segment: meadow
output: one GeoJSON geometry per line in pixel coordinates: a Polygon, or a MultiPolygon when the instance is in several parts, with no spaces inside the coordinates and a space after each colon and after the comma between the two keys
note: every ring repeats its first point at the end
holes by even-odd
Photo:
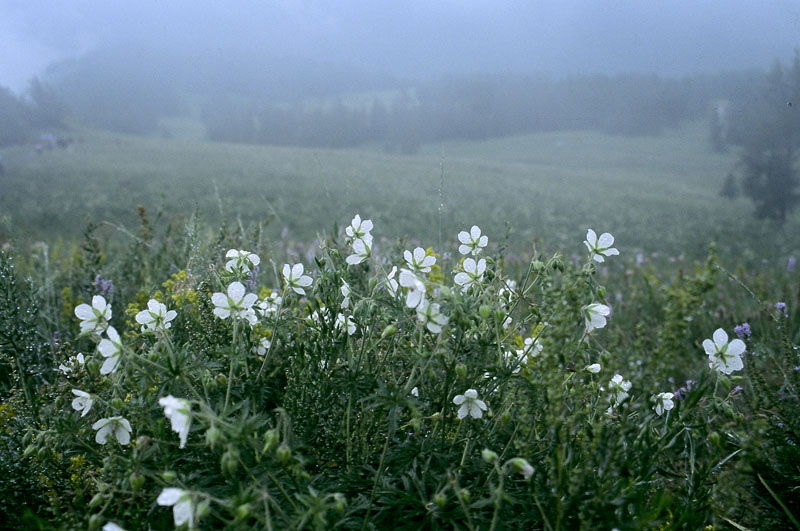
{"type": "Polygon", "coordinates": [[[0,516],[4,528],[73,529],[550,529],[778,529],[798,527],[800,369],[796,214],[782,228],[754,221],[748,201],[723,199],[718,193],[738,154],[710,152],[703,124],[692,124],[657,137],[621,137],[592,132],[565,132],[426,146],[416,155],[387,154],[379,148],[335,151],[214,144],[190,138],[140,138],[76,129],[73,147],[36,154],[27,145],[4,150],[0,237],[0,516]]]}

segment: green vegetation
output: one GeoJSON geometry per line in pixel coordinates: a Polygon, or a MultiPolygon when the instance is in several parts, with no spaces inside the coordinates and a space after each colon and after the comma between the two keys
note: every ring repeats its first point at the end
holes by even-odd
{"type": "Polygon", "coordinates": [[[780,529],[797,526],[800,449],[797,272],[785,262],[797,248],[797,218],[789,217],[781,233],[752,220],[747,201],[717,196],[736,153],[711,154],[699,124],[652,138],[618,138],[596,133],[556,133],[426,147],[408,158],[369,150],[337,151],[265,148],[81,132],[74,146],[37,155],[26,148],[9,149],[0,205],[4,218],[0,258],[0,522],[4,528],[98,529],[113,522],[125,529],[171,528],[174,523],[208,529],[780,529]],[[490,242],[477,256],[460,256],[458,234],[477,223],[490,242]],[[606,251],[608,236],[587,239],[606,257],[601,264],[582,243],[589,227],[613,233],[620,256],[606,251]],[[356,213],[375,223],[371,235],[341,229],[356,213]],[[302,263],[313,282],[288,281],[284,264],[302,263]],[[419,239],[418,270],[411,277],[402,251],[416,248],[419,239]]]}

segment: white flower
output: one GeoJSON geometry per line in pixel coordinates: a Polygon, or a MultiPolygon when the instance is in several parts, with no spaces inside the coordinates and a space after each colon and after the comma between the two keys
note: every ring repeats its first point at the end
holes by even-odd
{"type": "Polygon", "coordinates": [[[618,255],[619,251],[615,248],[611,247],[614,243],[614,237],[608,233],[604,233],[598,238],[595,232],[591,228],[587,232],[586,240],[584,242],[590,252],[590,255],[593,260],[599,263],[604,262],[604,257],[608,257],[614,255],[618,255]]]}
{"type": "Polygon", "coordinates": [[[260,264],[260,260],[259,256],[253,253],[243,250],[230,249],[226,254],[226,258],[231,259],[225,264],[225,269],[230,272],[245,273],[249,273],[251,270],[251,266],[255,267],[260,264]]]}
{"type": "Polygon", "coordinates": [[[585,321],[586,332],[588,333],[595,329],[604,328],[607,322],[606,318],[610,313],[610,308],[605,305],[597,303],[593,303],[584,307],[583,310],[585,321]]]}
{"type": "Polygon", "coordinates": [[[161,506],[173,506],[174,527],[179,527],[187,522],[190,529],[194,527],[194,509],[192,501],[191,493],[182,489],[169,487],[171,488],[164,488],[157,498],[157,504],[161,506]]]}
{"type": "Polygon", "coordinates": [[[311,286],[312,282],[311,277],[303,274],[304,270],[303,264],[299,263],[291,266],[288,264],[284,264],[282,273],[287,286],[299,295],[305,295],[305,287],[311,286]]]}
{"type": "Polygon", "coordinates": [[[488,243],[488,238],[484,235],[482,237],[480,228],[476,225],[471,227],[470,232],[463,231],[458,234],[458,238],[461,243],[459,247],[459,252],[463,255],[471,254],[476,255],[480,253],[482,249],[486,247],[488,243]]]}
{"type": "Polygon", "coordinates": [[[522,474],[525,480],[527,480],[531,477],[534,472],[534,470],[527,460],[518,457],[512,459],[511,462],[515,469],[522,474]]]}
{"type": "Polygon", "coordinates": [[[353,253],[346,258],[346,263],[350,265],[356,265],[361,263],[369,257],[371,250],[370,245],[361,239],[357,239],[352,242],[353,253]]]}
{"type": "Polygon", "coordinates": [[[188,400],[176,398],[170,395],[159,399],[159,403],[164,409],[164,414],[171,422],[172,430],[179,434],[180,442],[179,448],[184,448],[189,432],[191,421],[191,416],[190,414],[191,406],[188,400]]]}
{"type": "Polygon", "coordinates": [[[746,350],[745,343],[739,339],[735,339],[728,343],[728,337],[726,333],[723,329],[719,328],[713,333],[713,342],[709,339],[705,339],[702,344],[705,351],[709,358],[709,367],[718,371],[728,374],[743,369],[743,364],[741,356],[746,350]]]}
{"type": "Polygon", "coordinates": [[[361,220],[360,215],[356,214],[351,223],[346,229],[346,234],[352,241],[363,240],[367,247],[371,247],[373,239],[370,233],[373,227],[373,224],[371,220],[361,220]]]}
{"type": "Polygon", "coordinates": [[[278,311],[282,302],[282,297],[279,296],[278,292],[273,291],[269,296],[258,302],[256,306],[256,311],[260,314],[265,317],[278,311]]]}
{"type": "Polygon", "coordinates": [[[482,417],[482,412],[487,410],[487,406],[482,400],[478,399],[478,392],[474,389],[469,389],[462,395],[456,395],[453,400],[453,404],[460,405],[457,415],[459,419],[462,419],[469,415],[477,419],[482,417]]]}
{"type": "Polygon", "coordinates": [[[257,319],[253,306],[257,300],[257,296],[252,293],[245,294],[245,288],[243,284],[237,281],[230,284],[227,289],[227,295],[218,291],[213,294],[211,299],[215,306],[213,314],[222,319],[230,318],[232,319],[241,318],[246,320],[252,325],[256,323],[257,319]]]}
{"type": "Polygon", "coordinates": [[[410,393],[412,396],[419,397],[419,391],[417,386],[416,386],[411,389],[410,393]]]}
{"type": "Polygon", "coordinates": [[[71,357],[67,360],[67,364],[60,364],[59,369],[63,374],[67,375],[71,373],[76,366],[80,366],[84,365],[85,361],[84,355],[81,352],[76,355],[71,357]]]}
{"type": "Polygon", "coordinates": [[[72,402],[72,408],[78,411],[82,411],[81,417],[84,417],[90,410],[92,406],[93,402],[91,395],[83,391],[76,389],[72,389],[72,393],[77,396],[72,402]]]}
{"type": "Polygon", "coordinates": [[[410,270],[421,273],[427,273],[431,271],[431,266],[436,263],[436,258],[433,256],[427,255],[426,250],[420,247],[416,247],[413,252],[406,250],[404,252],[404,258],[410,270]]]}
{"type": "Polygon", "coordinates": [[[99,420],[92,425],[92,429],[98,430],[95,439],[98,444],[105,445],[108,441],[109,436],[113,434],[117,441],[122,445],[127,445],[130,441],[130,434],[132,430],[131,426],[128,420],[120,416],[115,416],[108,418],[103,418],[99,420]]]}
{"type": "Polygon", "coordinates": [[[536,357],[542,352],[543,348],[542,344],[539,342],[538,338],[536,339],[529,337],[524,340],[524,352],[532,357],[536,357]]]}
{"type": "Polygon", "coordinates": [[[111,318],[112,314],[111,306],[106,301],[104,297],[100,295],[95,295],[92,299],[92,306],[84,303],[77,306],[74,311],[75,315],[81,320],[80,327],[81,333],[100,333],[107,328],[108,322],[111,318]]]}
{"type": "Polygon", "coordinates": [[[121,527],[113,522],[108,522],[102,527],[102,531],[126,531],[121,527]]]}
{"type": "Polygon", "coordinates": [[[471,285],[478,283],[482,280],[483,274],[486,268],[486,259],[481,259],[477,262],[472,258],[466,258],[463,263],[463,270],[455,275],[454,282],[461,287],[462,291],[466,291],[471,285]]]}
{"type": "Polygon", "coordinates": [[[631,389],[631,382],[624,380],[622,375],[618,374],[615,374],[608,384],[608,389],[611,393],[610,398],[614,403],[614,407],[618,406],[622,401],[629,397],[628,391],[631,389]]]}
{"type": "Polygon", "coordinates": [[[396,297],[399,286],[398,282],[394,278],[397,271],[397,267],[393,265],[391,272],[387,276],[387,278],[384,284],[387,290],[392,297],[396,297]]]}
{"type": "Polygon", "coordinates": [[[426,289],[424,283],[417,278],[412,272],[406,269],[401,269],[399,276],[399,285],[407,289],[406,306],[410,308],[416,308],[424,299],[425,301],[426,289]]]}
{"type": "Polygon", "coordinates": [[[345,316],[344,314],[338,313],[336,317],[334,325],[336,329],[341,331],[346,328],[348,335],[353,335],[356,331],[356,325],[353,320],[352,316],[345,316]]]}
{"type": "Polygon", "coordinates": [[[118,334],[113,326],[109,326],[106,332],[108,337],[103,339],[99,342],[97,349],[106,359],[100,369],[100,373],[105,375],[116,371],[121,358],[122,346],[120,338],[118,334]]]}
{"type": "Polygon", "coordinates": [[[341,309],[348,309],[350,304],[350,298],[349,298],[351,290],[347,282],[342,279],[342,286],[340,287],[340,291],[343,297],[343,300],[341,304],[341,309]]]}
{"type": "Polygon", "coordinates": [[[171,328],[171,321],[176,317],[177,313],[173,310],[167,311],[166,305],[161,303],[154,299],[150,299],[148,303],[148,309],[138,313],[135,318],[138,323],[142,325],[141,332],[154,332],[157,330],[165,330],[171,328]]]}
{"type": "Polygon", "coordinates": [[[423,299],[416,308],[417,316],[418,320],[430,331],[434,333],[440,333],[443,326],[447,325],[449,320],[448,317],[440,313],[440,306],[436,303],[431,304],[426,300],[423,299]]]}
{"type": "Polygon", "coordinates": [[[663,392],[655,395],[655,399],[656,403],[654,408],[657,415],[661,416],[664,412],[673,409],[674,405],[673,399],[673,393],[669,392],[663,392]]]}
{"type": "Polygon", "coordinates": [[[601,366],[599,363],[595,363],[584,367],[584,371],[585,370],[590,373],[595,374],[599,373],[601,370],[601,366]]]}
{"type": "Polygon", "coordinates": [[[260,356],[264,356],[270,347],[272,342],[266,338],[261,338],[259,342],[254,345],[252,349],[254,353],[260,356]]]}

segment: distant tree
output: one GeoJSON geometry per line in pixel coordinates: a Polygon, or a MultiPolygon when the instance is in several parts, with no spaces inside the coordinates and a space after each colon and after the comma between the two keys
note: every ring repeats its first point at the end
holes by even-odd
{"type": "Polygon", "coordinates": [[[739,190],[734,173],[730,172],[726,177],[722,188],[720,191],[720,196],[729,199],[734,199],[739,196],[739,190]]]}
{"type": "Polygon", "coordinates": [[[755,204],[755,214],[758,218],[770,219],[782,224],[790,212],[800,201],[798,190],[800,183],[796,164],[800,146],[800,115],[793,102],[800,101],[800,54],[796,54],[791,67],[787,69],[777,62],[768,75],[766,87],[761,104],[755,107],[760,118],[754,118],[751,133],[745,142],[740,162],[743,173],[742,190],[755,204]]]}

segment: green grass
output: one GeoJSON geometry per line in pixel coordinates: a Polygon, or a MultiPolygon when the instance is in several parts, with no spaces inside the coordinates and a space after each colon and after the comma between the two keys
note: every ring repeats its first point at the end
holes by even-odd
{"type": "MultiPolygon", "coordinates": [[[[400,156],[373,150],[327,150],[234,145],[190,140],[132,137],[87,131],[75,132],[79,141],[72,149],[35,155],[29,146],[4,150],[7,169],[0,198],[0,209],[20,234],[40,239],[77,235],[88,218],[130,226],[135,222],[135,205],[142,204],[152,211],[162,207],[167,216],[199,210],[207,221],[218,224],[222,213],[230,220],[241,219],[244,224],[275,218],[270,228],[273,238],[286,226],[293,238],[312,239],[319,230],[330,230],[332,222],[347,223],[356,211],[375,221],[377,238],[414,237],[426,245],[439,246],[440,219],[442,241],[452,240],[457,232],[477,222],[496,243],[502,238],[506,221],[512,226],[515,241],[526,246],[539,237],[552,247],[574,249],[589,227],[614,233],[622,250],[699,257],[711,240],[719,241],[722,253],[783,256],[797,246],[798,219],[794,216],[781,233],[752,219],[750,204],[744,199],[729,201],[717,196],[725,176],[736,163],[736,153],[713,154],[708,147],[705,124],[693,124],[658,137],[626,138],[591,132],[548,133],[477,142],[465,141],[426,146],[415,156],[400,156]]],[[[180,130],[192,129],[186,124],[171,124],[180,130]]]]}

